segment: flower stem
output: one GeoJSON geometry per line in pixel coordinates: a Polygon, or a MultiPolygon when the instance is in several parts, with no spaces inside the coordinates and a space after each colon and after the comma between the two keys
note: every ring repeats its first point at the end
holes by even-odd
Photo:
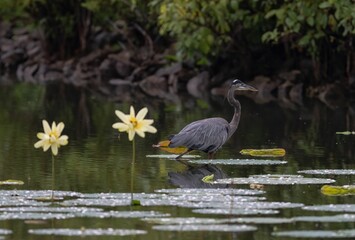
{"type": "Polygon", "coordinates": [[[132,154],[131,171],[131,205],[133,205],[134,200],[133,196],[134,182],[135,163],[135,141],[133,138],[132,143],[132,154]]]}
{"type": "Polygon", "coordinates": [[[55,159],[53,153],[52,155],[52,189],[51,198],[52,202],[54,199],[54,195],[55,181],[55,175],[54,177],[55,173],[55,159]]]}

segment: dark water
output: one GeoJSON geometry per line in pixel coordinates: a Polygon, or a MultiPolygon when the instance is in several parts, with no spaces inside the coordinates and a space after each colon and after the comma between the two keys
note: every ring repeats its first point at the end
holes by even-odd
{"type": "MultiPolygon", "coordinates": [[[[176,133],[189,122],[207,117],[218,116],[230,119],[233,113],[231,108],[225,99],[216,97],[206,100],[198,100],[182,96],[177,103],[165,102],[146,97],[133,97],[125,103],[116,103],[80,90],[75,90],[62,86],[52,86],[48,87],[20,84],[0,87],[0,140],[0,180],[15,179],[24,181],[24,185],[14,187],[0,186],[0,191],[12,189],[41,190],[51,189],[51,159],[50,152],[43,152],[32,146],[37,141],[36,133],[42,130],[41,120],[64,122],[65,128],[63,133],[69,136],[69,145],[59,149],[55,170],[56,190],[71,191],[83,193],[129,193],[132,147],[125,134],[120,135],[110,126],[118,120],[114,113],[116,109],[129,113],[129,105],[134,105],[137,110],[145,106],[149,108],[149,117],[155,120],[154,126],[158,129],[158,134],[147,134],[145,138],[136,137],[135,193],[152,193],[157,189],[176,188],[169,181],[169,173],[179,173],[188,170],[185,165],[175,161],[165,159],[147,158],[146,155],[164,153],[151,146],[172,133],[176,133]]],[[[236,133],[217,155],[220,159],[248,158],[239,154],[240,149],[251,148],[267,148],[280,147],[286,149],[287,155],[281,159],[289,162],[285,165],[271,166],[218,166],[225,176],[236,177],[247,177],[254,174],[297,174],[298,170],[315,169],[355,169],[355,136],[336,135],[336,131],[355,130],[355,115],[345,106],[332,109],[317,101],[310,101],[295,109],[282,108],[277,102],[259,105],[247,97],[239,97],[242,104],[242,115],[239,127],[236,133]]],[[[22,220],[0,220],[0,228],[9,229],[14,232],[4,239],[39,239],[36,235],[28,234],[27,230],[31,228],[124,228],[148,230],[146,235],[129,237],[138,239],[283,239],[270,236],[274,230],[285,230],[318,229],[324,230],[339,229],[354,229],[354,223],[299,223],[276,225],[257,225],[258,231],[238,234],[202,231],[198,232],[169,232],[152,230],[152,225],[137,219],[120,219],[76,218],[63,220],[51,220],[39,226],[29,224],[22,220]]],[[[320,185],[266,186],[264,196],[269,201],[278,201],[300,203],[307,205],[355,203],[354,196],[327,197],[320,192],[321,184],[320,185]]],[[[196,214],[187,208],[158,206],[154,207],[134,206],[133,210],[154,210],[166,213],[170,213],[172,217],[222,217],[196,214]]],[[[327,176],[337,180],[336,185],[354,184],[354,176],[327,176]]],[[[300,209],[284,209],[276,217],[291,217],[305,214],[300,209]]],[[[132,206],[114,208],[118,210],[131,210],[132,206]]],[[[246,185],[237,185],[236,188],[250,188],[246,185]]],[[[100,239],[112,239],[121,237],[100,237],[100,239]]],[[[202,158],[206,158],[205,153],[200,153],[202,158]]],[[[67,237],[54,237],[59,240],[67,237]]]]}

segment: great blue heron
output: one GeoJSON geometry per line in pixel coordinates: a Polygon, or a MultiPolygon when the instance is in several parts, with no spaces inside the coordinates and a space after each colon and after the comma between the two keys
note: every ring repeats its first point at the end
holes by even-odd
{"type": "Polygon", "coordinates": [[[234,79],[230,87],[227,96],[230,105],[234,107],[234,114],[232,119],[229,123],[225,119],[217,117],[204,119],[192,122],[186,126],[178,133],[169,137],[170,142],[168,147],[173,148],[183,146],[187,148],[187,150],[181,154],[177,156],[176,160],[180,158],[185,154],[193,150],[199,150],[208,153],[208,158],[213,158],[214,153],[221,148],[224,144],[233,134],[236,130],[240,121],[241,109],[241,103],[234,97],[235,91],[249,90],[250,91],[258,91],[255,88],[244,83],[238,79],[234,79]]]}

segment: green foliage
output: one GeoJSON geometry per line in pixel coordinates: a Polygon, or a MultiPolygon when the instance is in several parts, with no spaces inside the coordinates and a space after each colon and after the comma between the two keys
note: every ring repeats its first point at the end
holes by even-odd
{"type": "Polygon", "coordinates": [[[331,44],[342,45],[346,39],[355,33],[355,6],[351,0],[335,1],[337,0],[316,0],[312,1],[304,0],[297,1],[284,1],[279,4],[275,4],[271,10],[266,12],[265,19],[275,21],[274,28],[266,32],[262,36],[262,40],[266,42],[272,42],[277,43],[281,41],[292,42],[293,46],[301,49],[305,49],[311,56],[318,57],[322,41],[331,44]]]}
{"type": "Polygon", "coordinates": [[[167,34],[176,40],[176,48],[177,54],[180,59],[192,58],[197,60],[199,64],[208,64],[208,56],[214,56],[218,54],[222,45],[231,41],[231,36],[227,33],[230,33],[234,22],[242,18],[246,14],[238,9],[238,1],[218,0],[202,1],[192,0],[194,1],[178,0],[171,1],[167,0],[155,0],[150,3],[153,8],[159,8],[159,16],[158,20],[161,34],[167,34]]]}

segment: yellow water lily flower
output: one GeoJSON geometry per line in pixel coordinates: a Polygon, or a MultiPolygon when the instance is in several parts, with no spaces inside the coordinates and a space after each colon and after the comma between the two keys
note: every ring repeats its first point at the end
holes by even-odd
{"type": "Polygon", "coordinates": [[[154,133],[158,132],[156,131],[158,130],[154,127],[150,125],[153,124],[154,120],[150,119],[144,119],[147,113],[148,113],[148,109],[146,107],[141,109],[138,113],[139,114],[135,115],[135,111],[133,107],[132,105],[130,108],[130,114],[125,114],[122,112],[118,110],[114,111],[117,116],[122,122],[118,122],[113,124],[112,127],[116,129],[121,132],[127,132],[130,141],[132,141],[134,138],[136,132],[140,137],[144,138],[145,136],[145,132],[154,133]]]}
{"type": "Polygon", "coordinates": [[[44,133],[42,132],[37,133],[37,136],[40,140],[34,144],[34,148],[38,148],[42,147],[43,151],[47,151],[50,147],[51,148],[52,154],[56,156],[58,154],[58,150],[60,147],[68,144],[68,136],[64,135],[60,136],[64,128],[64,123],[60,122],[57,126],[55,122],[52,123],[52,127],[50,127],[50,126],[46,120],[43,120],[42,123],[44,131],[44,133]]]}

